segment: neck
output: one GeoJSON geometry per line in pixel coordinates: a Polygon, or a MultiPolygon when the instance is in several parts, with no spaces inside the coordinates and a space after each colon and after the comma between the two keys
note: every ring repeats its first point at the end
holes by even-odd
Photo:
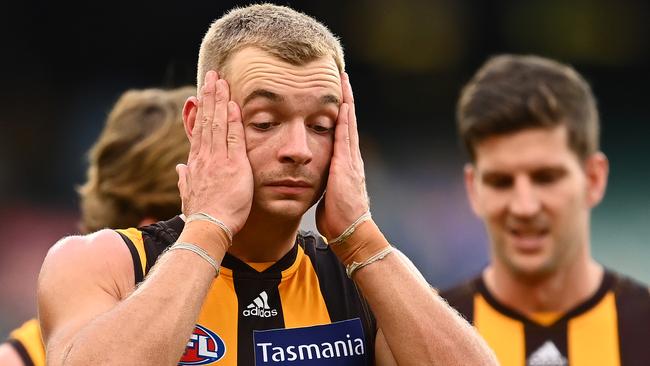
{"type": "Polygon", "coordinates": [[[507,306],[529,317],[534,313],[547,312],[566,313],[581,303],[593,296],[600,286],[604,271],[601,265],[594,261],[589,255],[580,260],[576,260],[566,263],[549,275],[535,280],[528,279],[514,273],[503,264],[494,261],[483,273],[483,278],[487,287],[496,299],[507,306]]]}
{"type": "Polygon", "coordinates": [[[275,262],[282,258],[285,254],[289,252],[295,243],[297,233],[300,223],[300,217],[292,219],[251,211],[251,212],[244,226],[233,238],[233,244],[229,250],[230,254],[245,262],[275,262]]]}

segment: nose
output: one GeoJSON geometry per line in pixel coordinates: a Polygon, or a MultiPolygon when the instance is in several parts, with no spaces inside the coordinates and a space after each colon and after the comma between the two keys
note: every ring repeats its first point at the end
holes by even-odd
{"type": "Polygon", "coordinates": [[[509,206],[510,211],[513,215],[521,217],[530,217],[536,215],[541,208],[541,203],[534,186],[528,177],[520,176],[515,178],[513,193],[509,206]]]}
{"type": "Polygon", "coordinates": [[[309,145],[307,126],[301,121],[294,121],[296,122],[287,123],[283,136],[282,142],[278,152],[278,157],[281,162],[299,165],[305,165],[312,161],[312,151],[309,145]]]}

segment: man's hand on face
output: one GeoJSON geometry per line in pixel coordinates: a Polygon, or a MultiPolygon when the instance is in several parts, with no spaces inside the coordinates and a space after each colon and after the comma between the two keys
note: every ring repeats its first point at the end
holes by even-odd
{"type": "Polygon", "coordinates": [[[369,209],[369,202],[365,183],[364,164],[360,152],[355,109],[352,90],[347,73],[342,73],[341,76],[343,100],[340,107],[335,129],[334,151],[329,171],[326,193],[319,203],[316,214],[316,221],[318,229],[325,237],[331,240],[339,235],[369,209]]]}
{"type": "Polygon", "coordinates": [[[190,120],[194,119],[189,157],[187,164],[178,164],[177,169],[179,176],[179,188],[183,206],[183,213],[187,216],[200,212],[206,213],[220,220],[235,234],[244,226],[251,208],[253,195],[253,177],[251,167],[246,152],[245,138],[240,107],[230,99],[229,85],[224,79],[220,79],[216,71],[210,71],[206,74],[204,83],[198,98],[198,108],[193,109],[189,117],[190,120]]]}

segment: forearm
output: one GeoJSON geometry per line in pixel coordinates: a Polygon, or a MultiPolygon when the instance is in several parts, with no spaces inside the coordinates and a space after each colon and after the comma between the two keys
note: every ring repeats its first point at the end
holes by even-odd
{"type": "Polygon", "coordinates": [[[368,302],[377,320],[378,326],[382,331],[397,363],[401,365],[420,365],[429,364],[452,365],[497,365],[497,361],[487,345],[472,327],[451,308],[394,252],[382,259],[357,271],[354,278],[368,302]]]}
{"type": "Polygon", "coordinates": [[[190,252],[177,250],[169,253],[160,258],[160,262],[136,291],[114,308],[95,319],[78,332],[66,349],[61,360],[61,365],[86,365],[95,363],[105,365],[126,365],[136,360],[143,365],[171,365],[177,363],[188,340],[214,274],[212,267],[200,262],[201,258],[190,252]]]}
{"type": "MultiPolygon", "coordinates": [[[[133,293],[110,310],[90,322],[78,332],[67,346],[60,359],[62,365],[85,365],[91,362],[109,365],[123,365],[138,360],[138,364],[159,365],[174,365],[178,362],[187,343],[207,293],[215,276],[215,270],[210,264],[195,253],[185,250],[173,250],[162,255],[145,280],[133,293]]],[[[196,235],[196,229],[192,235],[181,235],[180,241],[184,241],[206,244],[206,237],[210,233],[205,230],[196,235]]],[[[216,250],[213,248],[210,253],[219,263],[225,254],[225,248],[216,250]]]]}

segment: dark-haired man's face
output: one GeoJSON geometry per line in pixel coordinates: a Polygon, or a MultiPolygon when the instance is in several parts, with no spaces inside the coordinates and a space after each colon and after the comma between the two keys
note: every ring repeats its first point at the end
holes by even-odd
{"type": "Polygon", "coordinates": [[[533,279],[548,276],[564,265],[568,265],[578,257],[588,255],[590,209],[601,200],[604,189],[603,181],[607,173],[606,165],[591,160],[604,158],[601,153],[596,155],[583,164],[569,147],[566,126],[551,128],[533,128],[509,134],[490,137],[476,145],[476,164],[466,167],[466,183],[471,203],[475,212],[484,222],[490,238],[493,265],[501,266],[511,273],[533,279]]]}
{"type": "Polygon", "coordinates": [[[244,48],[230,58],[227,78],[231,88],[231,97],[241,108],[245,131],[247,150],[254,177],[254,196],[252,210],[292,218],[299,217],[318,200],[324,189],[333,149],[334,129],[342,96],[340,75],[333,57],[324,57],[300,66],[289,64],[257,48],[244,48]]]}

